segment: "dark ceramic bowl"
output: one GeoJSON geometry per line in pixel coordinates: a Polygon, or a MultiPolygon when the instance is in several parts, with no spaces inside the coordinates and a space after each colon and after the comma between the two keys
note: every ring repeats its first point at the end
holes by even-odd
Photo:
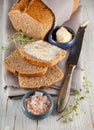
{"type": "Polygon", "coordinates": [[[56,28],[52,29],[52,31],[48,34],[48,38],[47,38],[49,43],[51,44],[59,47],[66,50],[73,46],[75,43],[76,37],[75,33],[71,28],[64,26],[72,35],[72,39],[68,42],[64,43],[60,43],[56,41],[56,34],[57,30],[61,28],[62,27],[58,27],[58,25],[56,28]]]}
{"type": "Polygon", "coordinates": [[[47,93],[41,90],[36,91],[38,90],[34,90],[29,92],[22,98],[21,107],[21,109],[25,116],[26,116],[31,119],[36,120],[41,120],[48,117],[52,112],[54,107],[52,97],[47,93]],[[42,92],[43,94],[43,95],[47,96],[48,100],[49,98],[50,103],[50,107],[47,112],[41,115],[35,115],[28,112],[25,106],[26,98],[27,100],[30,96],[35,94],[35,92],[42,92]]]}

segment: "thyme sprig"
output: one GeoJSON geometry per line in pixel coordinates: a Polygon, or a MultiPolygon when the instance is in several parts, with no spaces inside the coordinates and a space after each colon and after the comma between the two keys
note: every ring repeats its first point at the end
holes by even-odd
{"type": "MultiPolygon", "coordinates": [[[[56,120],[59,121],[61,119],[63,119],[63,122],[67,123],[69,121],[73,121],[75,116],[78,116],[79,112],[78,114],[78,110],[80,107],[81,101],[87,98],[88,98],[90,91],[90,85],[91,87],[90,83],[86,77],[83,77],[83,87],[84,87],[83,91],[79,90],[76,91],[74,96],[72,96],[73,103],[71,103],[69,102],[67,107],[61,114],[61,116],[56,120]]],[[[86,113],[83,109],[82,111],[85,113],[86,113]]]]}
{"type": "MultiPolygon", "coordinates": [[[[30,38],[26,36],[20,31],[18,32],[17,32],[12,35],[8,37],[8,40],[9,44],[14,44],[16,48],[18,48],[22,45],[26,44],[30,42],[36,41],[36,39],[30,38]]],[[[12,50],[5,46],[1,46],[1,48],[0,49],[4,51],[7,50],[11,52],[12,52],[12,50]]]]}
{"type": "Polygon", "coordinates": [[[18,43],[22,44],[26,44],[30,42],[36,40],[32,38],[30,38],[25,35],[20,31],[13,34],[13,35],[8,38],[10,43],[16,43],[14,44],[18,43]]]}
{"type": "Polygon", "coordinates": [[[2,45],[0,48],[0,50],[4,50],[3,51],[7,50],[11,53],[14,51],[12,50],[11,49],[7,47],[2,45]]]}
{"type": "Polygon", "coordinates": [[[4,50],[9,49],[7,47],[3,46],[1,46],[1,50],[4,50]]]}

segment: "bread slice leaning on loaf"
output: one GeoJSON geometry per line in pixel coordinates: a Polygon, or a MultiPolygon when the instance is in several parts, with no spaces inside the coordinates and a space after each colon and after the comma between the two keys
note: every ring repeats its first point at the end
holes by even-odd
{"type": "Polygon", "coordinates": [[[4,64],[7,69],[11,72],[15,74],[17,74],[17,73],[22,75],[31,76],[41,76],[45,74],[47,70],[47,67],[39,67],[31,64],[23,59],[20,54],[18,50],[15,50],[14,52],[4,59],[4,64]]]}
{"type": "Polygon", "coordinates": [[[49,87],[53,84],[54,84],[59,81],[63,78],[63,74],[61,70],[60,70],[58,66],[55,65],[55,66],[48,68],[48,69],[45,75],[38,77],[30,77],[19,75],[18,74],[19,84],[21,88],[34,89],[45,88],[49,87]]]}
{"type": "Polygon", "coordinates": [[[54,25],[55,19],[55,17],[52,11],[40,0],[21,0],[9,11],[8,16],[9,14],[9,18],[15,30],[20,31],[21,29],[23,33],[29,37],[31,37],[39,39],[43,39],[45,38],[47,34],[51,29],[54,25]]]}
{"type": "Polygon", "coordinates": [[[32,64],[36,65],[37,66],[51,67],[51,66],[55,65],[66,56],[66,51],[58,47],[52,45],[47,42],[42,40],[38,40],[38,41],[27,44],[23,46],[19,49],[20,53],[22,56],[24,58],[32,64]]]}

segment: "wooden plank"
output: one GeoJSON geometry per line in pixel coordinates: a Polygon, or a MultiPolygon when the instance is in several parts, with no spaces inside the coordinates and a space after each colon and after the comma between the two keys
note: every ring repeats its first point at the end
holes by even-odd
{"type": "MultiPolygon", "coordinates": [[[[94,90],[94,77],[93,79],[94,75],[94,68],[93,70],[94,64],[94,57],[93,59],[94,55],[94,43],[93,45],[94,41],[94,21],[93,23],[94,15],[94,1],[90,0],[91,1],[82,0],[82,4],[84,5],[84,12],[83,17],[85,18],[87,17],[90,21],[90,23],[87,29],[87,34],[86,32],[84,43],[85,41],[85,47],[84,45],[85,49],[84,54],[84,59],[85,73],[87,76],[92,85],[92,88],[90,88],[91,90],[91,98],[89,100],[89,105],[90,106],[86,106],[86,108],[88,107],[88,110],[90,114],[89,115],[90,119],[89,123],[90,121],[92,125],[92,129],[90,130],[94,129],[94,102],[93,104],[94,100],[94,92],[93,94],[94,90]]],[[[87,116],[86,118],[88,118],[87,116]]],[[[88,127],[87,128],[88,130],[88,127]]]]}
{"type": "Polygon", "coordinates": [[[17,108],[16,106],[16,111],[14,112],[16,112],[15,116],[15,120],[14,127],[15,129],[12,130],[36,130],[37,128],[37,121],[33,120],[30,119],[25,116],[22,112],[20,106],[21,108],[20,104],[21,106],[21,101],[19,100],[20,101],[15,101],[17,108]]]}
{"type": "MultiPolygon", "coordinates": [[[[2,122],[2,128],[0,125],[1,129],[2,130],[20,130],[18,129],[23,130],[29,130],[27,129],[33,130],[37,128],[37,121],[34,121],[29,119],[22,114],[20,106],[20,101],[16,100],[18,101],[15,101],[8,99],[6,104],[7,108],[6,106],[6,111],[4,115],[3,115],[1,119],[3,120],[1,120],[2,122]]],[[[1,113],[1,109],[0,111],[1,113]]]]}
{"type": "Polygon", "coordinates": [[[7,105],[6,110],[5,119],[4,120],[2,119],[4,123],[4,126],[3,127],[5,128],[1,129],[1,130],[5,129],[3,130],[9,129],[13,130],[14,123],[15,117],[15,110],[16,108],[15,103],[11,102],[13,101],[7,100],[7,102],[6,107],[7,105]]]}
{"type": "Polygon", "coordinates": [[[64,123],[62,119],[61,120],[57,122],[56,120],[57,120],[59,116],[57,112],[55,110],[53,114],[46,119],[41,121],[38,121],[38,130],[51,130],[49,129],[56,130],[63,130],[61,129],[65,130],[69,130],[71,127],[71,130],[93,130],[93,126],[92,124],[90,112],[89,107],[89,102],[85,101],[81,103],[80,108],[78,111],[79,115],[73,119],[75,120],[67,123],[64,123]],[[84,112],[85,110],[85,114],[84,112]]]}

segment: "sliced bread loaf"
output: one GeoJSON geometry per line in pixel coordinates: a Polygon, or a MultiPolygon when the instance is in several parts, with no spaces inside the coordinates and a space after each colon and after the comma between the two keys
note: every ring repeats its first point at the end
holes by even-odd
{"type": "Polygon", "coordinates": [[[48,69],[45,75],[38,77],[30,77],[19,75],[18,74],[19,84],[21,88],[34,89],[42,88],[46,88],[57,82],[63,78],[63,74],[61,70],[55,65],[55,66],[48,68],[48,69]]]}
{"type": "Polygon", "coordinates": [[[66,51],[62,49],[52,45],[47,42],[46,42],[42,40],[38,40],[40,41],[33,42],[25,45],[20,48],[19,50],[23,58],[24,58],[30,62],[31,63],[37,66],[44,66],[49,67],[55,65],[66,56],[66,51]]]}
{"type": "Polygon", "coordinates": [[[14,28],[18,31],[22,30],[23,33],[29,37],[31,37],[41,39],[41,38],[44,39],[47,34],[53,26],[54,25],[55,17],[52,11],[40,0],[21,0],[11,9],[13,10],[10,10],[9,14],[8,14],[14,28]]]}
{"type": "Polygon", "coordinates": [[[15,50],[14,52],[7,57],[5,58],[4,63],[5,67],[11,72],[15,74],[19,73],[19,74],[23,75],[32,76],[41,76],[45,74],[47,70],[47,67],[39,67],[31,64],[23,59],[20,54],[18,50],[15,50]]]}

